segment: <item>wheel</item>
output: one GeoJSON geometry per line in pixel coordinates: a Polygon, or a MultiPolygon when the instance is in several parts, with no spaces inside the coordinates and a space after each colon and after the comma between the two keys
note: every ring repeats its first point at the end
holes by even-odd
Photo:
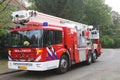
{"type": "Polygon", "coordinates": [[[63,55],[60,60],[59,67],[57,70],[57,73],[63,73],[67,72],[69,64],[68,59],[69,58],[65,55],[63,55]]]}
{"type": "Polygon", "coordinates": [[[96,55],[95,50],[92,54],[92,61],[93,63],[96,62],[97,57],[97,53],[96,55]]]}
{"type": "Polygon", "coordinates": [[[92,63],[92,55],[89,51],[88,56],[88,58],[86,62],[88,66],[89,65],[92,63]]]}

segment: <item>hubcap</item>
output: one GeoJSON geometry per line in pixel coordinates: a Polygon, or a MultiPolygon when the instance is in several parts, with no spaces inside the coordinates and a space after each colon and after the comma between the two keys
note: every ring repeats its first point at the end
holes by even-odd
{"type": "Polygon", "coordinates": [[[92,58],[91,58],[90,54],[89,57],[88,61],[91,63],[92,58]]]}
{"type": "Polygon", "coordinates": [[[61,62],[61,67],[63,68],[67,68],[68,63],[67,62],[65,59],[62,59],[61,62]]]}
{"type": "Polygon", "coordinates": [[[96,53],[93,53],[93,58],[96,59],[96,53]]]}

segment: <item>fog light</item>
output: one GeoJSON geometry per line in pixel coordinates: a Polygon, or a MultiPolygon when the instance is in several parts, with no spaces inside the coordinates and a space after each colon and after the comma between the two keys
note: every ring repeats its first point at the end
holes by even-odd
{"type": "Polygon", "coordinates": [[[42,64],[36,64],[37,67],[42,67],[42,64]]]}

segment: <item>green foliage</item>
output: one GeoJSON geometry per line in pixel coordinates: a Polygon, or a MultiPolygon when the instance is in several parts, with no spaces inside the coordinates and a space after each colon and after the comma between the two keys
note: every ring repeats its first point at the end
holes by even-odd
{"type": "Polygon", "coordinates": [[[7,49],[5,45],[6,44],[7,34],[6,35],[7,31],[8,30],[0,30],[0,59],[7,58],[7,49]]]}
{"type": "Polygon", "coordinates": [[[10,2],[5,2],[5,0],[0,0],[0,60],[2,58],[6,58],[7,56],[7,48],[5,46],[7,36],[6,38],[7,34],[8,31],[6,30],[10,25],[11,27],[12,22],[11,17],[11,12],[16,9],[12,6],[8,4],[10,2]]]}
{"type": "Polygon", "coordinates": [[[104,48],[112,47],[114,44],[115,43],[113,39],[111,38],[109,38],[111,37],[106,35],[102,37],[101,40],[102,46],[106,47],[104,48]]]}
{"type": "Polygon", "coordinates": [[[85,23],[86,21],[88,24],[101,25],[99,26],[107,25],[111,24],[111,16],[110,18],[111,14],[110,15],[111,11],[111,7],[110,9],[107,5],[105,5],[103,0],[84,0],[85,6],[85,10],[86,8],[85,13],[87,15],[85,19],[85,23]]]}
{"type": "Polygon", "coordinates": [[[1,5],[0,3],[0,29],[2,29],[6,27],[10,26],[11,22],[12,24],[11,17],[11,12],[15,10],[17,10],[12,6],[8,5],[9,2],[5,3],[4,1],[1,5]]]}

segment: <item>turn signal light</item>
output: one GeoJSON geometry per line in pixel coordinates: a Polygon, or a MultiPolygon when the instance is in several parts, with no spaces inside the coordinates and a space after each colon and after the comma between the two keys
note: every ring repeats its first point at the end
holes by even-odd
{"type": "Polygon", "coordinates": [[[43,52],[43,50],[37,50],[38,53],[43,52]]]}
{"type": "Polygon", "coordinates": [[[8,53],[11,53],[11,50],[8,50],[8,53]]]}

